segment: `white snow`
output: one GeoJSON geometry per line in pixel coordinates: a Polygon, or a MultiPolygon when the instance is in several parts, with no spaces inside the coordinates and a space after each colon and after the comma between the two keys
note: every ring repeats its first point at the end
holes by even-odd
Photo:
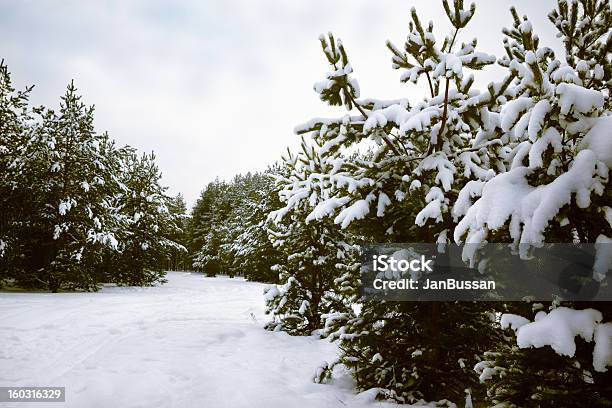
{"type": "Polygon", "coordinates": [[[436,187],[432,187],[432,188],[425,198],[428,203],[415,217],[415,224],[419,226],[424,226],[428,219],[432,219],[436,222],[443,222],[442,212],[441,210],[443,197],[433,197],[431,193],[437,190],[442,194],[440,189],[436,187]]]}
{"type": "Polygon", "coordinates": [[[484,382],[489,380],[500,373],[500,367],[497,367],[491,364],[493,363],[489,361],[481,361],[474,366],[474,371],[479,374],[479,381],[484,382]]]}
{"type": "Polygon", "coordinates": [[[612,116],[602,116],[604,117],[597,118],[595,123],[590,130],[580,142],[580,149],[588,149],[594,152],[599,160],[605,163],[607,167],[612,169],[612,116]]]}
{"type": "Polygon", "coordinates": [[[370,211],[369,206],[369,201],[364,199],[357,201],[349,207],[342,210],[334,220],[335,224],[341,224],[341,228],[343,229],[347,228],[350,223],[354,220],[359,220],[364,218],[370,211]]]}
{"type": "Polygon", "coordinates": [[[58,209],[60,215],[66,215],[72,208],[72,207],[76,206],[76,201],[70,198],[68,199],[60,202],[58,209]]]}
{"type": "Polygon", "coordinates": [[[483,187],[482,196],[469,209],[454,231],[454,240],[461,243],[463,235],[467,234],[466,242],[480,242],[486,238],[486,230],[498,230],[510,219],[510,235],[517,242],[535,244],[543,242],[543,234],[549,223],[564,205],[569,204],[574,194],[578,207],[586,208],[591,204],[591,193],[602,195],[604,188],[599,177],[607,177],[607,168],[598,168],[595,154],[589,150],[582,150],[576,157],[571,168],[549,184],[536,187],[529,185],[526,178],[531,173],[530,169],[520,166],[494,177],[483,187]]]}
{"type": "Polygon", "coordinates": [[[403,135],[411,131],[423,131],[432,124],[432,121],[439,118],[441,114],[439,108],[436,106],[432,106],[416,112],[410,112],[410,116],[400,125],[400,131],[403,135]]]}
{"type": "Polygon", "coordinates": [[[454,176],[456,169],[452,162],[447,157],[444,153],[438,152],[426,157],[420,162],[418,167],[415,171],[415,175],[421,175],[422,171],[437,170],[437,173],[435,180],[436,184],[441,185],[444,191],[449,191],[454,181],[454,176]]]}
{"type": "Polygon", "coordinates": [[[516,123],[523,113],[529,109],[533,106],[533,102],[531,98],[525,97],[521,97],[509,102],[502,107],[501,118],[501,126],[504,131],[509,131],[516,123]]]}
{"type": "Polygon", "coordinates": [[[554,152],[558,153],[562,151],[562,138],[559,132],[554,128],[549,128],[544,131],[543,135],[534,142],[528,154],[529,156],[529,167],[533,169],[541,167],[545,164],[542,157],[550,145],[553,147],[554,152]]]}
{"type": "Polygon", "coordinates": [[[377,217],[382,217],[384,216],[385,208],[392,203],[388,196],[384,193],[380,193],[379,195],[377,209],[377,217]]]}
{"type": "Polygon", "coordinates": [[[595,341],[595,345],[593,353],[593,365],[595,370],[601,372],[607,372],[607,366],[612,366],[612,323],[607,323],[605,324],[598,324],[596,327],[594,337],[595,341]]]}
{"type": "Polygon", "coordinates": [[[306,221],[307,223],[313,220],[319,220],[331,215],[337,208],[345,205],[351,199],[348,197],[342,197],[340,198],[334,197],[327,200],[321,202],[317,204],[310,214],[307,216],[306,221]]]}
{"type": "Polygon", "coordinates": [[[578,85],[567,83],[562,83],[557,86],[556,93],[559,97],[559,102],[561,109],[561,115],[567,115],[572,110],[578,113],[587,113],[595,109],[603,107],[604,101],[604,97],[603,93],[595,90],[585,88],[578,85]]]}
{"type": "Polygon", "coordinates": [[[469,180],[466,184],[460,191],[457,199],[454,205],[452,210],[452,214],[455,220],[464,215],[465,215],[469,208],[471,207],[473,198],[478,197],[482,194],[482,190],[485,183],[479,180],[469,180]]]}
{"type": "Polygon", "coordinates": [[[593,269],[593,278],[598,281],[603,281],[607,275],[608,271],[612,268],[612,239],[602,234],[600,234],[596,239],[595,247],[596,251],[593,269]]]}
{"type": "Polygon", "coordinates": [[[547,99],[543,99],[536,103],[536,104],[532,110],[529,120],[528,129],[528,134],[531,141],[535,141],[537,138],[539,133],[544,125],[546,115],[549,113],[552,107],[547,99]]]}
{"type": "Polygon", "coordinates": [[[521,326],[516,330],[517,336],[517,343],[520,348],[540,347],[549,346],[558,354],[573,357],[576,350],[575,337],[580,335],[586,342],[591,342],[597,329],[598,333],[596,339],[599,349],[594,355],[594,367],[598,368],[597,364],[604,364],[600,368],[609,362],[609,352],[606,348],[612,341],[612,330],[607,329],[607,325],[600,325],[602,315],[599,311],[592,309],[576,310],[564,307],[559,307],[548,313],[541,311],[537,314],[534,322],[527,323],[519,322],[521,326]],[[599,330],[599,325],[606,327],[599,330]]]}
{"type": "Polygon", "coordinates": [[[531,322],[524,317],[518,315],[512,314],[503,314],[500,321],[500,325],[502,329],[512,328],[515,331],[527,324],[531,322]]]}
{"type": "Polygon", "coordinates": [[[436,78],[440,76],[444,76],[448,78],[452,78],[454,73],[457,77],[462,78],[463,74],[462,65],[462,60],[454,54],[450,53],[445,53],[440,55],[440,62],[434,71],[432,75],[436,78]]]}
{"type": "MultiPolygon", "coordinates": [[[[199,274],[170,272],[165,286],[147,288],[125,287],[107,287],[98,293],[0,293],[0,385],[5,386],[66,386],[67,402],[62,407],[89,408],[128,407],[268,407],[398,407],[394,404],[375,401],[358,395],[348,374],[340,372],[331,384],[314,384],[312,378],[322,360],[333,361],[339,352],[335,344],[312,337],[292,337],[280,332],[265,331],[262,326],[269,319],[263,312],[262,284],[227,278],[206,278],[199,274]]],[[[34,403],[35,408],[56,407],[57,403],[34,403]]],[[[12,403],[2,407],[27,408],[27,403],[12,403]]]]}

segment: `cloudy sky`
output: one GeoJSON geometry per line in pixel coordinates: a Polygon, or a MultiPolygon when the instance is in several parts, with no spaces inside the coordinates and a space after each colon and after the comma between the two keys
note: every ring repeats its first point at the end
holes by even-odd
{"type": "MultiPolygon", "coordinates": [[[[387,38],[401,46],[406,35],[410,8],[416,5],[423,21],[433,20],[440,38],[451,29],[439,1],[391,0],[121,0],[95,1],[63,0],[0,0],[0,56],[8,64],[16,87],[35,84],[32,103],[56,107],[67,83],[73,78],[88,104],[96,105],[96,126],[99,131],[107,130],[120,144],[128,144],[145,151],[155,151],[171,194],[182,192],[190,205],[194,202],[203,186],[217,177],[227,179],[240,172],[264,169],[279,157],[287,146],[296,146],[299,138],[292,134],[292,127],[313,117],[337,113],[321,104],[311,87],[328,70],[317,39],[320,33],[332,31],[343,40],[361,87],[362,97],[392,98],[401,97],[420,98],[425,88],[399,84],[399,73],[390,68],[390,57],[384,43],[387,38]]],[[[556,46],[557,40],[545,14],[554,6],[554,0],[479,0],[475,17],[459,39],[466,41],[477,36],[481,51],[501,55],[501,27],[511,24],[509,6],[514,3],[521,14],[527,14],[544,44],[556,46]]],[[[479,82],[484,84],[499,77],[499,71],[491,69],[480,76],[479,82]]]]}

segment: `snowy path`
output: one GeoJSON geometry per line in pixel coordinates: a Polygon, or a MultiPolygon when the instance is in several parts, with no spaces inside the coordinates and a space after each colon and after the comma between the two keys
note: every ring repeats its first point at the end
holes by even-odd
{"type": "Polygon", "coordinates": [[[263,314],[262,285],[229,278],[205,278],[198,274],[168,273],[169,283],[161,287],[145,288],[106,288],[98,293],[25,294],[21,293],[0,293],[0,386],[66,386],[68,402],[50,404],[0,403],[0,407],[97,407],[104,408],[144,407],[341,407],[382,406],[379,402],[368,402],[355,395],[348,376],[332,385],[316,385],[310,380],[317,366],[324,360],[333,361],[337,348],[325,340],[291,337],[283,333],[270,333],[261,328],[267,317],[263,314]]]}

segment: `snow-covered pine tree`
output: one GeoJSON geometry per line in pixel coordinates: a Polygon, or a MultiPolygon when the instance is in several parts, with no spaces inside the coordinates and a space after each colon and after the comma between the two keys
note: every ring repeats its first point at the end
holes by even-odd
{"type": "Polygon", "coordinates": [[[223,269],[230,277],[244,274],[244,270],[240,262],[236,257],[235,246],[237,239],[244,230],[248,216],[252,215],[247,207],[247,201],[257,182],[256,177],[250,172],[244,175],[236,175],[231,182],[227,184],[227,189],[221,202],[227,203],[227,214],[220,220],[217,228],[220,238],[220,244],[218,250],[218,258],[223,269]]]}
{"type": "Polygon", "coordinates": [[[232,228],[238,232],[236,238],[229,244],[227,249],[230,253],[232,262],[231,268],[242,273],[245,278],[252,281],[278,283],[278,273],[271,268],[280,262],[280,253],[274,246],[268,234],[268,214],[280,208],[281,204],[273,175],[278,166],[269,168],[265,173],[256,173],[249,177],[242,190],[242,197],[234,211],[231,222],[233,224],[232,228]]]}
{"type": "Polygon", "coordinates": [[[8,278],[15,284],[28,288],[45,288],[52,291],[76,289],[96,290],[100,282],[134,283],[141,284],[153,282],[150,278],[142,279],[143,268],[128,269],[117,251],[137,245],[149,247],[142,257],[130,255],[128,261],[149,265],[156,262],[159,270],[159,247],[181,248],[169,238],[176,218],[166,213],[168,200],[159,184],[160,176],[151,156],[136,159],[135,150],[128,147],[118,148],[107,133],[96,133],[93,124],[93,107],[86,107],[71,82],[57,112],[43,107],[29,108],[27,98],[30,88],[16,93],[11,84],[8,70],[2,61],[0,68],[0,203],[0,280],[8,278]],[[141,207],[154,221],[139,224],[136,229],[132,222],[136,211],[141,207]],[[148,202],[135,205],[138,200],[148,202]]]}
{"type": "Polygon", "coordinates": [[[279,285],[270,285],[264,292],[266,303],[266,313],[272,314],[273,318],[265,327],[270,330],[281,330],[293,335],[308,335],[323,327],[323,316],[350,312],[351,304],[356,300],[357,292],[359,264],[356,259],[357,251],[348,234],[340,230],[329,219],[317,219],[310,214],[310,208],[327,199],[324,181],[317,176],[331,170],[332,163],[324,161],[316,152],[315,148],[303,142],[300,154],[294,155],[289,152],[283,159],[285,165],[278,174],[278,184],[281,189],[280,196],[285,207],[271,213],[270,217],[275,225],[270,231],[274,245],[281,251],[282,262],[274,268],[279,275],[279,285]],[[303,197],[307,199],[294,206],[295,197],[303,197]]]}
{"type": "Polygon", "coordinates": [[[155,157],[153,153],[139,156],[133,151],[124,157],[124,164],[120,179],[123,190],[119,200],[119,206],[121,210],[121,230],[116,233],[119,240],[118,250],[111,273],[115,282],[122,284],[137,286],[149,285],[163,281],[166,263],[172,253],[176,251],[187,251],[182,245],[172,240],[171,236],[178,231],[180,218],[170,212],[169,207],[172,199],[165,194],[166,188],[160,185],[161,174],[155,162],[155,157]]]}
{"type": "Polygon", "coordinates": [[[192,244],[194,248],[193,263],[194,267],[205,272],[209,276],[214,276],[223,272],[228,273],[228,258],[222,250],[223,245],[229,242],[227,221],[231,215],[233,204],[231,195],[231,184],[216,180],[206,187],[195,206],[194,211],[192,231],[192,244]]]}
{"type": "MultiPolygon", "coordinates": [[[[609,368],[612,363],[612,323],[604,321],[605,314],[591,307],[601,308],[602,304],[584,304],[566,303],[562,306],[556,303],[547,307],[543,304],[515,303],[507,305],[510,313],[502,314],[500,324],[506,331],[504,338],[491,350],[483,355],[483,361],[474,367],[487,389],[487,401],[491,406],[536,408],[562,406],[570,408],[593,407],[609,407],[612,403],[612,372],[609,368]]],[[[610,307],[606,306],[609,315],[610,307]]]]}
{"type": "Polygon", "coordinates": [[[583,41],[574,42],[578,34],[571,30],[566,3],[561,1],[558,10],[551,17],[564,37],[570,56],[564,61],[558,60],[550,48],[540,46],[531,24],[525,17],[521,19],[513,8],[514,28],[504,30],[507,36],[505,43],[507,54],[500,62],[517,76],[512,88],[513,98],[505,104],[500,115],[500,126],[505,136],[500,140],[507,151],[506,166],[497,168],[501,174],[486,182],[480,192],[469,190],[472,197],[482,196],[468,208],[454,232],[455,241],[480,242],[488,238],[488,234],[506,226],[507,237],[516,243],[537,244],[545,241],[547,233],[554,231],[554,236],[562,242],[595,242],[610,236],[611,228],[606,216],[611,201],[608,166],[612,165],[611,156],[612,149],[606,131],[610,126],[610,114],[607,108],[608,92],[601,90],[601,82],[610,83],[609,38],[609,4],[605,2],[573,2],[571,8],[575,20],[577,10],[593,10],[591,15],[581,12],[573,24],[591,29],[590,51],[581,51],[583,41]],[[493,202],[506,204],[497,211],[488,211],[493,202]],[[582,55],[585,59],[576,60],[576,55],[582,55]],[[520,196],[520,206],[515,202],[520,196]]]}
{"type": "MultiPolygon", "coordinates": [[[[465,216],[454,231],[455,239],[479,242],[492,239],[510,240],[519,246],[521,255],[527,255],[531,245],[538,246],[545,242],[565,242],[600,243],[603,250],[609,250],[612,231],[610,212],[612,201],[609,172],[612,154],[610,138],[610,89],[611,14],[609,2],[592,0],[560,2],[549,16],[564,43],[566,55],[564,60],[559,60],[551,49],[541,46],[530,22],[512,9],[514,28],[504,30],[507,55],[500,62],[517,76],[511,87],[513,98],[503,106],[500,118],[502,148],[508,152],[505,166],[498,169],[500,174],[483,184],[483,188],[472,196],[480,196],[473,205],[466,206],[465,216]],[[489,211],[494,202],[498,211],[489,211]]],[[[554,304],[548,305],[509,304],[501,323],[511,334],[486,356],[488,360],[475,367],[488,387],[488,401],[498,406],[544,407],[553,406],[610,406],[612,402],[612,378],[608,366],[612,365],[612,307],[607,303],[554,304]]],[[[594,278],[603,280],[611,262],[604,257],[602,265],[594,266],[594,278]]]]}
{"type": "Polygon", "coordinates": [[[268,236],[266,227],[267,215],[280,207],[277,191],[269,170],[265,173],[250,173],[235,176],[230,182],[216,181],[208,185],[203,191],[194,208],[190,228],[190,245],[194,259],[194,266],[212,276],[222,272],[231,276],[242,275],[252,280],[277,282],[277,274],[269,268],[279,261],[279,253],[273,246],[268,236]]]}
{"type": "Polygon", "coordinates": [[[170,249],[170,258],[167,270],[182,271],[190,269],[191,261],[187,252],[188,238],[188,226],[190,221],[190,217],[188,214],[187,205],[183,195],[179,192],[175,197],[171,197],[168,203],[168,208],[172,217],[176,220],[177,227],[174,231],[169,233],[168,238],[182,246],[180,249],[170,249]]]}
{"type": "Polygon", "coordinates": [[[209,183],[201,192],[191,212],[191,216],[188,228],[188,252],[192,260],[192,265],[196,270],[200,270],[194,263],[195,259],[195,255],[202,247],[206,233],[210,227],[212,216],[212,209],[213,201],[216,195],[213,189],[217,183],[209,183]]]}
{"type": "Polygon", "coordinates": [[[63,288],[96,290],[95,266],[99,260],[100,249],[104,247],[116,248],[117,242],[114,234],[115,220],[107,200],[113,188],[109,162],[114,158],[104,150],[108,145],[108,135],[95,133],[93,126],[93,108],[86,108],[71,82],[62,100],[59,111],[45,110],[41,124],[27,146],[27,153],[31,186],[29,191],[32,205],[23,215],[27,222],[23,230],[24,238],[21,250],[24,261],[24,268],[28,272],[19,283],[28,286],[44,286],[53,291],[63,288]]]}
{"type": "Polygon", "coordinates": [[[16,91],[13,87],[7,65],[1,60],[0,65],[0,287],[4,279],[14,278],[16,271],[20,271],[20,243],[18,236],[20,230],[19,224],[27,221],[23,219],[18,221],[23,208],[29,206],[29,191],[22,187],[28,184],[23,152],[35,126],[28,125],[32,120],[32,115],[28,103],[28,98],[31,88],[27,88],[23,91],[16,91]]]}
{"type": "MultiPolygon", "coordinates": [[[[456,0],[452,6],[445,0],[443,5],[452,27],[451,32],[440,45],[433,34],[433,23],[424,26],[413,8],[411,15],[410,32],[402,50],[388,42],[394,69],[402,69],[402,82],[422,83],[427,91],[423,100],[412,105],[405,99],[386,101],[360,98],[358,85],[342,43],[331,36],[321,38],[323,50],[333,70],[315,88],[322,100],[332,105],[345,105],[348,111],[344,117],[333,119],[315,119],[295,129],[300,134],[309,133],[320,147],[318,154],[334,166],[317,176],[325,183],[327,199],[312,205],[309,217],[319,220],[331,219],[340,226],[379,242],[447,242],[447,234],[456,224],[455,204],[470,199],[458,193],[467,183],[474,189],[495,175],[495,169],[503,159],[490,152],[489,147],[500,143],[496,139],[498,101],[504,98],[512,77],[493,84],[483,93],[473,88],[474,78],[470,72],[495,62],[495,57],[476,51],[476,39],[459,44],[461,31],[474,15],[475,6],[465,9],[462,1],[456,0]],[[364,150],[369,153],[352,157],[349,152],[364,150]],[[350,114],[354,107],[358,115],[350,114]]],[[[487,304],[427,303],[390,303],[366,301],[359,316],[333,317],[326,327],[332,338],[339,338],[344,352],[339,361],[352,370],[359,389],[379,388],[385,396],[404,401],[450,399],[463,402],[466,388],[479,398],[478,380],[470,370],[479,359],[477,353],[487,350],[495,340],[491,316],[492,306],[487,304]]],[[[292,206],[308,205],[308,197],[297,190],[288,202],[292,206]]]]}
{"type": "MultiPolygon", "coordinates": [[[[138,244],[153,243],[152,247],[172,245],[164,234],[170,230],[172,223],[165,219],[159,219],[158,224],[165,226],[158,231],[143,228],[129,236],[129,224],[123,211],[129,208],[124,198],[132,192],[121,180],[130,174],[128,160],[134,154],[134,149],[126,147],[118,148],[106,133],[96,133],[93,126],[93,108],[85,107],[71,82],[57,112],[42,107],[30,108],[27,102],[28,89],[24,92],[14,92],[6,66],[2,63],[0,67],[0,171],[0,238],[2,250],[0,256],[0,279],[9,278],[17,285],[28,288],[45,288],[52,291],[76,289],[96,290],[101,282],[143,282],[142,278],[134,278],[142,271],[127,269],[117,251],[140,233],[149,234],[148,243],[143,241],[138,244]],[[119,243],[118,236],[125,238],[126,242],[119,243]]],[[[133,186],[140,191],[164,191],[158,184],[159,176],[151,157],[143,161],[153,175],[146,180],[153,184],[133,186]]],[[[154,205],[163,202],[153,200],[154,205]]]]}

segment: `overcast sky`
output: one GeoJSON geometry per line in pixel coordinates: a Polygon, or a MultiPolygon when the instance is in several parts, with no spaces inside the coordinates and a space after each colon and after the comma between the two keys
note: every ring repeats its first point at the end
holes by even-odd
{"type": "MultiPolygon", "coordinates": [[[[420,98],[425,88],[399,84],[399,73],[391,69],[389,53],[384,45],[387,38],[401,46],[407,33],[410,7],[416,6],[423,21],[433,20],[440,39],[451,29],[439,1],[379,0],[131,0],[97,1],[60,0],[0,0],[0,56],[8,64],[17,88],[35,83],[32,103],[56,107],[68,81],[74,79],[87,104],[96,105],[96,127],[98,131],[107,130],[119,143],[132,145],[143,151],[155,151],[170,194],[182,192],[191,206],[202,188],[216,177],[227,179],[238,173],[264,169],[279,157],[287,146],[296,146],[299,138],[291,132],[294,126],[315,116],[335,114],[320,102],[312,87],[328,70],[318,42],[319,34],[330,31],[342,38],[361,86],[362,97],[392,98],[401,97],[420,98]]],[[[509,6],[514,3],[521,14],[528,14],[544,45],[557,45],[553,30],[545,15],[556,3],[552,0],[477,0],[477,14],[459,39],[465,41],[478,37],[480,51],[501,55],[501,27],[511,25],[509,6]]],[[[479,78],[482,85],[499,77],[499,71],[490,70],[479,78]]]]}

